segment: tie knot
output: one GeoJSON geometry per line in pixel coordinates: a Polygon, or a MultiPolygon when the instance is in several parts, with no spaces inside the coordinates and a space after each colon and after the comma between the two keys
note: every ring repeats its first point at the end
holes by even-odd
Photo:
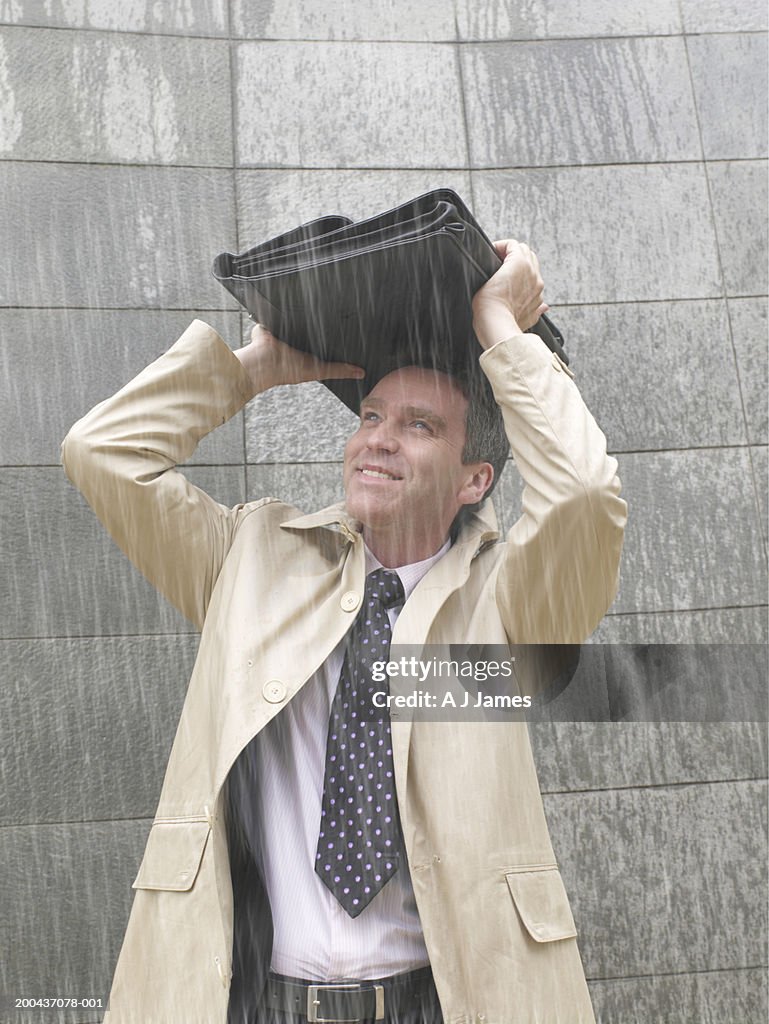
{"type": "Polygon", "coordinates": [[[367,575],[365,593],[367,599],[378,599],[387,609],[404,603],[404,591],[400,578],[393,570],[378,569],[367,575]]]}

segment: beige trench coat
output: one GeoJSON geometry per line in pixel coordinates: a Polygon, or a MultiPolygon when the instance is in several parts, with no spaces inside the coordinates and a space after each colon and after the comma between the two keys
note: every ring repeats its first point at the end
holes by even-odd
{"type": "MultiPolygon", "coordinates": [[[[109,1024],[225,1024],[231,973],[233,905],[222,792],[227,775],[240,751],[293,697],[349,629],[363,593],[365,570],[360,528],[338,507],[308,516],[271,497],[228,510],[189,483],[174,467],[189,459],[202,437],[236,413],[253,394],[247,377],[227,346],[210,326],[195,320],[177,343],[117,394],[96,407],[72,428],[61,449],[65,470],[126,554],[161,592],[202,631],[198,656],[175,738],[156,815],[135,885],[135,897],[110,996],[109,1024]]],[[[576,1024],[593,1020],[570,908],[551,847],[525,724],[393,721],[392,733],[397,793],[414,892],[446,1024],[576,1024]]],[[[491,510],[477,515],[415,589],[398,618],[392,643],[579,643],[593,631],[614,596],[626,510],[620,495],[615,464],[568,371],[534,336],[516,336],[485,352],[480,360],[501,405],[516,462],[526,484],[522,516],[502,542],[491,510]]],[[[537,688],[531,673],[519,681],[525,690],[537,688]]]]}

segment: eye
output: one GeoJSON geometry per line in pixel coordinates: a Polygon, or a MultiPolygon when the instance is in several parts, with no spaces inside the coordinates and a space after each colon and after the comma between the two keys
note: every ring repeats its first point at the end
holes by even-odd
{"type": "Polygon", "coordinates": [[[374,422],[378,421],[379,417],[377,413],[372,410],[366,410],[361,413],[360,419],[362,423],[369,422],[374,422]]]}
{"type": "Polygon", "coordinates": [[[431,425],[427,421],[421,420],[415,420],[412,424],[415,428],[431,433],[433,432],[431,425]]]}

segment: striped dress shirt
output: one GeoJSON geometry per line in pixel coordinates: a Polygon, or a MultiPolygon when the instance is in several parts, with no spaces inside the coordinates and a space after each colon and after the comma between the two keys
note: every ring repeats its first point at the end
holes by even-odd
{"type": "MultiPolygon", "coordinates": [[[[398,871],[357,918],[351,919],[314,872],[321,812],[329,714],[344,660],[344,639],[292,700],[245,749],[233,770],[241,772],[239,813],[252,850],[257,850],[273,916],[274,936],[271,969],[280,974],[314,981],[377,978],[409,971],[429,964],[406,857],[402,849],[398,871]],[[256,781],[248,788],[241,783],[246,777],[256,781]]],[[[427,571],[450,548],[449,540],[433,557],[395,570],[402,581],[406,600],[427,571]]],[[[366,574],[382,566],[366,547],[366,574]]],[[[393,627],[400,608],[387,610],[393,627]]]]}

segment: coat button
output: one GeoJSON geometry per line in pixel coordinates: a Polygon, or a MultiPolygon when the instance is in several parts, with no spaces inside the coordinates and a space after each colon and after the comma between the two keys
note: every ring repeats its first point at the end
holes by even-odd
{"type": "Polygon", "coordinates": [[[347,591],[342,597],[340,602],[341,607],[344,611],[351,612],[357,609],[361,601],[361,595],[354,591],[347,591]]]}
{"type": "Polygon", "coordinates": [[[279,680],[273,679],[265,683],[262,690],[264,698],[271,703],[280,703],[285,699],[287,691],[285,685],[279,680]]]}

